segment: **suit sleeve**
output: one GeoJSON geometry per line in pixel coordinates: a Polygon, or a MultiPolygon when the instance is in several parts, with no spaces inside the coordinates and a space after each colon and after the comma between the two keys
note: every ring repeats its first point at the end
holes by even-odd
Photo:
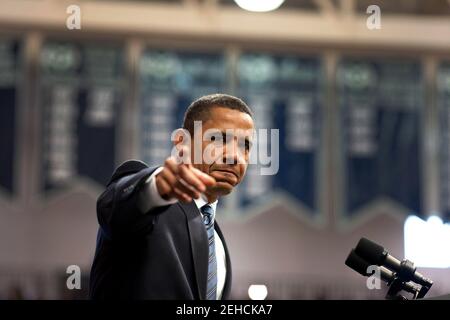
{"type": "Polygon", "coordinates": [[[140,162],[134,161],[128,161],[121,165],[116,171],[106,189],[99,197],[97,201],[97,215],[98,221],[103,232],[108,238],[127,237],[134,237],[146,234],[151,231],[159,213],[167,207],[155,207],[149,212],[143,213],[139,207],[139,196],[145,183],[149,177],[157,168],[149,168],[140,162]],[[117,174],[118,172],[123,174],[117,174]]]}
{"type": "Polygon", "coordinates": [[[178,202],[178,199],[172,198],[167,200],[162,198],[159,193],[157,189],[156,182],[156,175],[163,170],[163,167],[160,167],[153,171],[153,172],[144,184],[138,196],[138,206],[142,213],[147,213],[151,212],[153,208],[157,207],[170,205],[178,202]]]}

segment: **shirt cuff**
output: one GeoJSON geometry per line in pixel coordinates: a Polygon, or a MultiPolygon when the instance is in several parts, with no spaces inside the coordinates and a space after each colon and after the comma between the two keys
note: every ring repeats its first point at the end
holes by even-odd
{"type": "Polygon", "coordinates": [[[163,167],[159,167],[148,177],[143,187],[140,192],[138,202],[138,206],[140,210],[144,213],[146,213],[152,209],[158,207],[172,204],[178,202],[179,199],[173,198],[166,200],[162,198],[157,189],[156,182],[156,175],[163,170],[163,167]]]}

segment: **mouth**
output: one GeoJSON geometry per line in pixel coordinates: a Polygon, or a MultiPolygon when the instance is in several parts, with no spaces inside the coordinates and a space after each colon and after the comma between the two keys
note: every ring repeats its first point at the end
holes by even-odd
{"type": "Polygon", "coordinates": [[[212,171],[216,171],[228,174],[232,174],[237,180],[238,182],[239,180],[239,178],[237,174],[235,174],[237,173],[231,170],[220,169],[216,169],[212,171]]]}

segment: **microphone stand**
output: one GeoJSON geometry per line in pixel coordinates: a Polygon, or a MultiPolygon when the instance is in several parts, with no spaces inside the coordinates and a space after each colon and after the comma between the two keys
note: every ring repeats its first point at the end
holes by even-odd
{"type": "Polygon", "coordinates": [[[424,297],[432,286],[433,283],[430,279],[426,284],[422,284],[422,286],[416,285],[411,285],[411,288],[404,285],[413,279],[413,276],[416,269],[411,261],[406,259],[401,262],[399,271],[394,274],[394,279],[388,283],[389,290],[386,295],[386,299],[391,300],[409,300],[403,295],[399,294],[402,289],[413,294],[413,299],[420,299],[424,297]]]}

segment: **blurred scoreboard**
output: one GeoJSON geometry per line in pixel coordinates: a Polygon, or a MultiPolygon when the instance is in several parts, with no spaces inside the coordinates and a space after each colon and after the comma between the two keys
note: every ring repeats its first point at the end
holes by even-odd
{"type": "Polygon", "coordinates": [[[445,62],[440,65],[438,69],[437,80],[437,100],[439,120],[439,136],[440,142],[438,146],[439,153],[440,171],[440,204],[442,212],[448,221],[450,218],[450,62],[445,62]]]}
{"type": "Polygon", "coordinates": [[[20,86],[22,73],[21,71],[22,65],[20,57],[21,57],[20,42],[14,39],[0,39],[0,190],[10,196],[16,192],[15,177],[14,175],[17,169],[17,161],[16,157],[17,147],[17,142],[18,98],[20,91],[20,86]]]}
{"type": "Polygon", "coordinates": [[[424,111],[425,101],[420,64],[415,62],[348,58],[342,60],[338,67],[337,84],[338,103],[341,110],[341,119],[344,147],[342,151],[344,155],[345,214],[352,216],[360,209],[380,199],[386,198],[403,206],[411,213],[419,214],[423,213],[421,181],[422,164],[421,159],[422,118],[424,111]]]}
{"type": "Polygon", "coordinates": [[[41,187],[44,192],[63,188],[76,182],[83,178],[101,185],[105,185],[112,173],[116,164],[116,138],[119,108],[123,102],[124,58],[122,47],[106,44],[90,43],[63,42],[50,40],[44,42],[40,57],[39,95],[39,101],[42,118],[42,182],[41,187]]]}
{"type": "MultiPolygon", "coordinates": [[[[38,130],[39,148],[39,193],[63,192],[73,185],[91,184],[101,190],[122,157],[131,158],[123,152],[131,149],[119,143],[131,143],[137,147],[137,156],[151,166],[161,165],[172,149],[171,133],[182,125],[184,112],[191,102],[202,95],[220,92],[234,94],[242,98],[254,110],[258,141],[251,152],[257,152],[256,163],[249,166],[246,177],[233,196],[233,204],[240,214],[280,200],[315,219],[320,212],[319,200],[322,192],[331,180],[328,161],[336,161],[343,184],[339,185],[344,214],[351,219],[370,206],[387,200],[412,213],[423,214],[423,152],[429,152],[422,145],[426,96],[421,62],[397,59],[344,56],[338,61],[336,79],[326,79],[321,54],[270,54],[252,51],[242,51],[234,65],[223,50],[213,51],[145,48],[141,54],[136,73],[136,88],[129,87],[130,72],[126,67],[125,44],[82,40],[71,41],[48,38],[43,41],[38,60],[37,87],[37,105],[40,116],[38,130]],[[324,127],[324,102],[327,98],[326,85],[336,88],[336,98],[328,109],[338,116],[340,136],[323,134],[334,130],[324,127]],[[133,128],[136,142],[119,139],[121,128],[133,128]],[[322,156],[322,151],[337,143],[341,148],[327,160],[322,156]],[[136,94],[136,107],[128,109],[127,98],[136,94]],[[272,129],[279,130],[275,140],[270,139],[272,129]],[[126,112],[133,112],[132,117],[120,117],[126,112]]],[[[21,57],[21,41],[5,38],[0,41],[0,189],[4,195],[12,195],[16,192],[18,165],[17,137],[23,117],[18,118],[18,105],[25,73],[21,57]]],[[[450,62],[439,63],[436,78],[437,121],[439,125],[439,146],[438,150],[440,203],[444,215],[450,217],[450,62]]],[[[24,106],[25,114],[31,106],[24,106]]]]}
{"type": "Polygon", "coordinates": [[[275,194],[282,194],[309,209],[308,212],[315,215],[317,207],[316,199],[317,195],[318,177],[321,128],[322,93],[323,75],[320,58],[307,56],[295,56],[265,55],[254,53],[244,53],[239,60],[238,76],[239,88],[238,93],[254,111],[256,129],[279,129],[279,144],[277,149],[272,145],[270,132],[258,131],[258,152],[258,163],[249,166],[247,176],[242,185],[240,195],[240,205],[245,207],[270,201],[275,194]],[[264,175],[262,169],[269,166],[279,169],[274,175],[264,175]],[[267,154],[272,162],[266,164],[261,156],[267,154]],[[279,149],[279,155],[278,160],[275,154],[279,149]],[[275,165],[274,161],[280,162],[275,165]]]}

